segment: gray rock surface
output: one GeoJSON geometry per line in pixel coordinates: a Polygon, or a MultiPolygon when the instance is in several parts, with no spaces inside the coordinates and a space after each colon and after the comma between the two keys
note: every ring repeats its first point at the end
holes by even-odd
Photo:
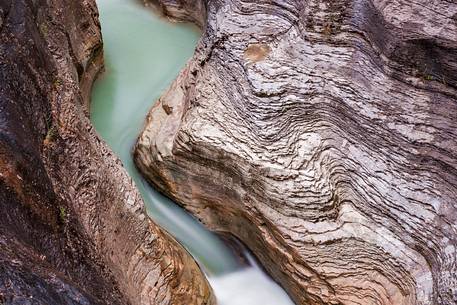
{"type": "Polygon", "coordinates": [[[354,0],[320,1],[244,1],[236,0],[192,1],[162,0],[163,9],[173,17],[203,24],[204,33],[194,57],[148,115],[146,125],[137,143],[135,157],[137,165],[151,183],[193,213],[212,229],[232,232],[250,247],[275,279],[279,281],[298,304],[457,304],[457,3],[453,1],[354,0]]]}
{"type": "Polygon", "coordinates": [[[0,254],[0,304],[155,304],[182,304],[209,305],[214,303],[211,291],[206,280],[190,255],[170,237],[149,220],[145,212],[141,197],[118,159],[96,133],[88,117],[88,110],[90,91],[94,78],[102,67],[103,59],[101,36],[95,0],[76,1],[70,0],[0,0],[0,254]]]}

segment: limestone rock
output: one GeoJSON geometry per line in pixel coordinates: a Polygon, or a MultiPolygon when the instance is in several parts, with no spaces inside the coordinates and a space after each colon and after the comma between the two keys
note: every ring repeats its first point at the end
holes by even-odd
{"type": "Polygon", "coordinates": [[[457,3],[453,1],[356,0],[262,1],[221,0],[209,1],[162,0],[168,14],[204,25],[204,34],[191,61],[151,111],[136,147],[135,158],[137,166],[155,186],[189,210],[211,228],[233,233],[251,248],[273,277],[278,280],[298,304],[373,304],[394,305],[457,304],[457,294],[457,3]],[[198,17],[199,8],[207,8],[198,17]]]}

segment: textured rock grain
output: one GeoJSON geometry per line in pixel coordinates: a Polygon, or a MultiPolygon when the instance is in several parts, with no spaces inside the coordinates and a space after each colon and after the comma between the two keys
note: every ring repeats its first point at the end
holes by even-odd
{"type": "Polygon", "coordinates": [[[457,304],[457,29],[455,1],[349,0],[325,1],[242,1],[238,0],[192,1],[163,0],[166,11],[177,18],[194,19],[200,25],[205,18],[204,33],[194,57],[148,115],[146,126],[137,143],[135,157],[138,167],[155,186],[190,210],[211,228],[233,233],[251,248],[269,271],[289,292],[298,304],[457,304]],[[207,8],[200,16],[194,16],[199,8],[207,8]]]}
{"type": "Polygon", "coordinates": [[[100,28],[95,1],[49,0],[0,0],[0,272],[0,304],[174,304],[213,305],[212,293],[200,270],[187,252],[170,237],[151,222],[145,213],[141,197],[118,159],[96,133],[87,116],[90,92],[93,80],[103,64],[100,28]]]}

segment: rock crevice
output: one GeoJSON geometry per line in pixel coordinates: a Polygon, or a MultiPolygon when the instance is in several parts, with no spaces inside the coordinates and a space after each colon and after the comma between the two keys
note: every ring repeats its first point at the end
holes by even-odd
{"type": "Polygon", "coordinates": [[[119,160],[96,133],[87,116],[91,86],[103,63],[102,40],[95,1],[47,0],[1,0],[0,5],[0,206],[1,213],[0,228],[0,304],[198,304],[212,305],[214,301],[209,285],[195,262],[185,250],[147,217],[141,197],[119,160]]]}

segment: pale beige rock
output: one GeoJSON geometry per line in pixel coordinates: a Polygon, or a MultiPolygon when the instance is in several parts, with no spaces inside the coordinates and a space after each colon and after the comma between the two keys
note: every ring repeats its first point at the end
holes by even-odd
{"type": "Polygon", "coordinates": [[[268,270],[292,296],[298,304],[450,304],[457,302],[457,39],[457,3],[450,1],[341,1],[183,1],[160,1],[174,17],[201,22],[206,18],[203,36],[192,59],[169,90],[151,111],[136,147],[135,157],[138,167],[155,186],[189,210],[211,228],[233,233],[250,247],[268,270]],[[195,8],[206,7],[206,13],[199,14],[195,8]]]}

